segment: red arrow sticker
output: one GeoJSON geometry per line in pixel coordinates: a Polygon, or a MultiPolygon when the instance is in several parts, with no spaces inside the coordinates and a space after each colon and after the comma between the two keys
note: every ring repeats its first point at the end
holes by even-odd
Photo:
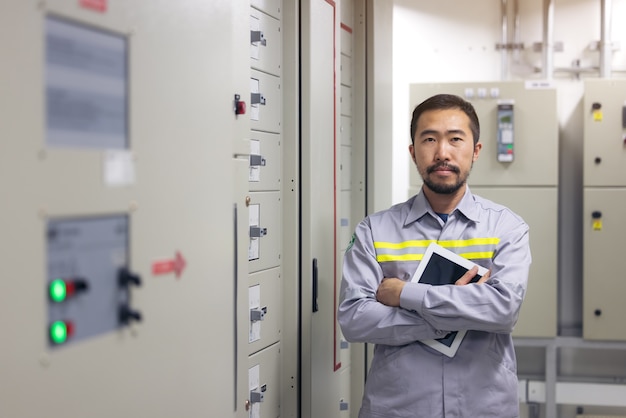
{"type": "Polygon", "coordinates": [[[100,12],[104,13],[107,9],[107,0],[80,0],[80,5],[84,8],[91,9],[100,12]]]}
{"type": "Polygon", "coordinates": [[[166,274],[174,272],[176,277],[176,278],[180,278],[181,275],[186,266],[186,261],[182,255],[177,251],[174,259],[160,260],[153,262],[152,267],[152,271],[153,275],[159,275],[166,274]]]}

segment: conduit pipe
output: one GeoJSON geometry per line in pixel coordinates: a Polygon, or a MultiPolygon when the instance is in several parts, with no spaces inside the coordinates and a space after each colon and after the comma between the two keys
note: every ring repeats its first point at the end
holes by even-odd
{"type": "Polygon", "coordinates": [[[501,0],[501,41],[500,45],[501,63],[501,80],[505,81],[508,77],[508,53],[509,49],[508,38],[508,9],[507,0],[501,0]]]}
{"type": "Polygon", "coordinates": [[[611,33],[611,20],[612,4],[611,0],[601,0],[601,25],[600,54],[600,76],[604,78],[610,78],[611,76],[612,50],[611,33]]]}
{"type": "Polygon", "coordinates": [[[513,62],[517,64],[520,60],[521,39],[520,32],[520,25],[519,4],[519,0],[513,0],[513,9],[514,13],[513,22],[513,32],[514,36],[513,47],[513,62]]]}
{"type": "Polygon", "coordinates": [[[543,13],[543,50],[542,48],[543,56],[543,77],[547,80],[551,80],[553,75],[554,65],[554,36],[553,32],[554,14],[554,5],[553,0],[544,0],[543,3],[544,8],[543,13]]]}

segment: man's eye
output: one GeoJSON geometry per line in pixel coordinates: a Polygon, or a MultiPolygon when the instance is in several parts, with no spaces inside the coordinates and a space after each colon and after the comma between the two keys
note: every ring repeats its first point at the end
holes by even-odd
{"type": "Polygon", "coordinates": [[[462,138],[458,137],[453,137],[452,140],[453,142],[462,141],[462,138]]]}

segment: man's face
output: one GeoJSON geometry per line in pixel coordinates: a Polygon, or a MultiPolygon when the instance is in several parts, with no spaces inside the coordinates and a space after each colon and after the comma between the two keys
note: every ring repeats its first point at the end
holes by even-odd
{"type": "Polygon", "coordinates": [[[472,167],[473,162],[477,160],[482,144],[478,143],[474,145],[473,137],[471,131],[469,118],[461,109],[445,109],[439,110],[426,111],[419,117],[415,134],[414,143],[409,146],[409,150],[426,187],[438,194],[452,194],[459,190],[466,182],[472,167]]]}

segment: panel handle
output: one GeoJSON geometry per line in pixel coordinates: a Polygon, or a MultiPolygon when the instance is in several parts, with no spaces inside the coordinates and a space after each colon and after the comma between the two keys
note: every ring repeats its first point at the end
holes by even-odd
{"type": "Polygon", "coordinates": [[[318,267],[317,258],[314,258],[312,264],[312,312],[316,312],[319,310],[318,303],[318,285],[319,287],[318,278],[318,267]]]}
{"type": "Polygon", "coordinates": [[[234,327],[233,332],[234,342],[234,360],[233,364],[234,380],[234,411],[237,411],[237,405],[238,401],[237,397],[238,377],[238,363],[237,359],[238,345],[238,272],[238,208],[236,202],[233,207],[233,231],[234,237],[233,258],[234,262],[233,267],[233,286],[234,290],[233,299],[233,305],[234,327]]]}

